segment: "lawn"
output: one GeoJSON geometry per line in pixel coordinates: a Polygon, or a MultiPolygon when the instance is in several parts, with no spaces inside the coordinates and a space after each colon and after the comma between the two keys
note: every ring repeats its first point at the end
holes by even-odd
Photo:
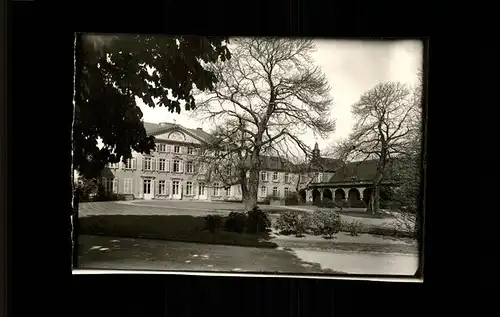
{"type": "Polygon", "coordinates": [[[214,233],[204,230],[205,226],[205,221],[204,217],[196,217],[184,215],[172,215],[168,216],[158,215],[99,215],[80,218],[78,222],[78,234],[96,235],[122,237],[142,238],[175,241],[201,243],[254,247],[273,248],[277,247],[276,243],[269,242],[270,237],[268,233],[254,234],[250,234],[220,231],[214,233]]]}

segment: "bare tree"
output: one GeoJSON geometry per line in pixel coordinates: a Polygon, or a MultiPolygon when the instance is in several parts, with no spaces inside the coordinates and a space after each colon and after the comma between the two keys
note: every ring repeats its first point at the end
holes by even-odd
{"type": "MultiPolygon", "coordinates": [[[[425,154],[422,150],[422,138],[423,134],[422,125],[423,116],[417,116],[411,122],[413,128],[409,140],[409,145],[406,152],[398,158],[400,162],[397,172],[397,180],[400,185],[397,191],[394,191],[393,200],[397,207],[393,213],[396,220],[395,224],[396,229],[408,232],[413,233],[414,237],[418,237],[420,226],[420,218],[418,208],[422,200],[421,192],[422,172],[422,159],[425,154]]],[[[419,70],[418,75],[420,79],[419,85],[413,89],[413,100],[417,109],[423,108],[423,72],[419,70]]]]}
{"type": "Polygon", "coordinates": [[[232,40],[232,60],[207,67],[216,74],[218,80],[213,93],[201,96],[195,113],[203,120],[209,120],[219,127],[216,131],[216,137],[213,144],[208,147],[218,152],[223,147],[225,152],[211,153],[211,162],[220,166],[229,159],[236,169],[246,209],[250,209],[256,206],[260,171],[262,166],[261,156],[272,155],[287,158],[311,153],[311,148],[298,137],[309,129],[323,138],[335,129],[335,125],[329,116],[332,103],[329,93],[330,88],[322,71],[313,65],[311,54],[315,48],[312,40],[303,40],[268,38],[239,38],[232,40]]]}
{"type": "Polygon", "coordinates": [[[337,149],[343,161],[363,161],[369,159],[377,159],[376,175],[373,184],[368,210],[374,213],[379,212],[380,186],[391,165],[391,159],[407,153],[412,143],[412,137],[420,132],[416,123],[420,116],[419,102],[416,102],[417,95],[406,85],[396,82],[385,82],[378,85],[362,95],[359,101],[352,106],[352,112],[356,121],[353,130],[348,139],[338,144],[337,149]]]}

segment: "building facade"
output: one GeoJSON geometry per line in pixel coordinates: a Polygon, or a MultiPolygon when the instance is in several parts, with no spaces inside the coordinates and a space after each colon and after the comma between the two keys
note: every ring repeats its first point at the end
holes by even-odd
{"type": "MultiPolygon", "coordinates": [[[[242,196],[241,185],[226,186],[220,181],[207,181],[202,166],[198,161],[202,146],[212,136],[201,129],[189,129],[177,124],[165,123],[160,124],[144,123],[147,134],[155,137],[156,150],[149,155],[134,152],[131,158],[125,163],[121,162],[108,165],[102,172],[101,182],[107,192],[129,195],[136,199],[213,200],[240,200],[242,196]]],[[[296,190],[298,175],[283,167],[281,160],[269,158],[266,167],[259,175],[259,189],[258,194],[259,200],[271,195],[282,197],[296,190]]]]}
{"type": "MultiPolygon", "coordinates": [[[[241,185],[226,186],[219,180],[208,181],[202,164],[198,162],[203,145],[210,139],[211,135],[201,129],[189,129],[177,124],[167,123],[156,124],[150,123],[144,123],[148,135],[155,136],[156,150],[148,155],[133,152],[133,157],[125,162],[110,164],[103,170],[101,181],[106,191],[126,195],[134,199],[209,200],[242,200],[241,185]]],[[[362,196],[349,193],[352,188],[362,192],[369,187],[368,183],[352,183],[337,180],[339,175],[346,179],[339,171],[342,165],[340,161],[321,157],[316,143],[310,163],[300,166],[292,164],[276,157],[265,157],[262,163],[263,168],[259,174],[258,200],[262,200],[268,196],[283,197],[297,191],[304,201],[310,201],[320,198],[345,199],[362,196]]]]}

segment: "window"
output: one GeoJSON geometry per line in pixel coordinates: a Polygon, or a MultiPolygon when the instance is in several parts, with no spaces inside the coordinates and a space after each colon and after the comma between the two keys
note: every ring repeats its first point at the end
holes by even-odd
{"type": "Polygon", "coordinates": [[[159,193],[157,194],[162,195],[166,195],[166,184],[165,180],[159,180],[159,193]]]}
{"type": "Polygon", "coordinates": [[[323,178],[323,173],[318,173],[317,178],[317,182],[322,182],[323,178]]]}
{"type": "Polygon", "coordinates": [[[215,196],[219,196],[220,192],[219,185],[219,183],[214,183],[213,190],[213,195],[215,196]]]}
{"type": "Polygon", "coordinates": [[[267,181],[267,172],[264,171],[260,173],[260,177],[261,181],[267,181]]]}
{"type": "Polygon", "coordinates": [[[104,177],[102,179],[102,184],[106,193],[116,193],[118,192],[118,188],[117,179],[113,179],[104,177]]]}
{"type": "Polygon", "coordinates": [[[119,167],[119,163],[108,163],[108,168],[117,169],[119,167]]]}
{"type": "Polygon", "coordinates": [[[174,153],[180,153],[180,146],[176,145],[174,147],[174,153]]]}
{"type": "Polygon", "coordinates": [[[151,180],[147,179],[146,179],[144,180],[143,181],[143,193],[146,194],[151,194],[151,180]]]}
{"type": "Polygon", "coordinates": [[[192,147],[188,147],[187,150],[187,154],[192,155],[193,153],[193,148],[192,147]]]}
{"type": "Polygon", "coordinates": [[[192,195],[193,193],[193,183],[189,181],[186,184],[186,195],[192,195]]]}
{"type": "Polygon", "coordinates": [[[278,197],[279,196],[278,193],[278,187],[273,187],[273,195],[274,197],[278,197]]]}
{"type": "Polygon", "coordinates": [[[289,190],[289,188],[287,187],[285,187],[284,190],[285,197],[288,197],[290,193],[289,190]]]}
{"type": "Polygon", "coordinates": [[[289,183],[289,173],[284,173],[284,179],[285,183],[289,183]]]}
{"type": "Polygon", "coordinates": [[[160,152],[166,152],[166,144],[157,144],[156,147],[157,151],[160,152]]]}
{"type": "Polygon", "coordinates": [[[166,159],[160,158],[159,161],[159,170],[162,171],[166,171],[166,159]]]}
{"type": "Polygon", "coordinates": [[[144,158],[144,170],[152,170],[152,159],[151,157],[148,157],[144,158]]]}
{"type": "Polygon", "coordinates": [[[273,181],[278,181],[278,172],[273,172],[273,181]]]}
{"type": "Polygon", "coordinates": [[[125,169],[131,169],[133,168],[132,159],[127,159],[125,163],[124,162],[125,169]]]}
{"type": "Polygon", "coordinates": [[[266,186],[262,186],[261,189],[261,196],[263,197],[267,196],[267,188],[266,186]]]}
{"type": "Polygon", "coordinates": [[[174,160],[173,168],[173,172],[179,172],[180,170],[180,161],[178,160],[174,160]]]}
{"type": "Polygon", "coordinates": [[[231,196],[231,187],[226,187],[225,190],[225,195],[227,196],[231,196]]]}
{"type": "Polygon", "coordinates": [[[177,180],[172,182],[172,194],[174,195],[178,195],[179,193],[179,180],[178,182],[177,180]]]}
{"type": "Polygon", "coordinates": [[[199,183],[198,190],[198,194],[201,195],[205,195],[205,184],[203,183],[199,183]]]}
{"type": "Polygon", "coordinates": [[[186,172],[189,173],[194,173],[194,169],[193,162],[187,162],[186,168],[186,172]]]}
{"type": "Polygon", "coordinates": [[[132,194],[132,178],[125,178],[124,181],[124,193],[127,194],[132,194]]]}

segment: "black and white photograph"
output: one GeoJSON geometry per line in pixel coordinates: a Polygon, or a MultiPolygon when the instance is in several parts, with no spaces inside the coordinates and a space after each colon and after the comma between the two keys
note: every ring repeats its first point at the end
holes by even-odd
{"type": "Polygon", "coordinates": [[[210,273],[334,276],[380,276],[413,277],[420,268],[423,215],[424,145],[424,42],[417,39],[356,39],[176,36],[137,34],[76,34],[72,177],[73,181],[74,271],[110,270],[210,273]]]}

